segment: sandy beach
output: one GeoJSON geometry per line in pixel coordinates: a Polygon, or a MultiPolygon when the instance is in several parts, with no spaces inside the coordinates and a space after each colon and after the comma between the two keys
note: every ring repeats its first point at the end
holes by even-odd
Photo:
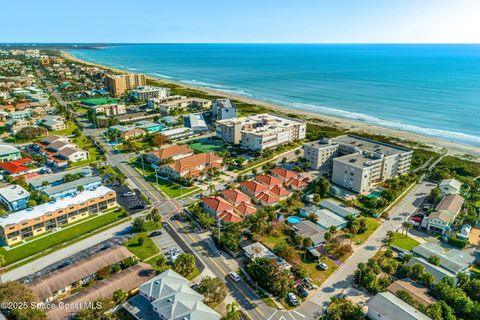
{"type": "MultiPolygon", "coordinates": [[[[448,154],[460,156],[469,155],[475,161],[480,161],[480,147],[460,143],[446,140],[434,137],[426,136],[406,131],[395,130],[362,122],[316,113],[306,111],[282,106],[266,102],[259,100],[233,94],[226,92],[202,87],[194,86],[180,82],[165,79],[151,76],[146,76],[150,79],[176,85],[201,91],[213,96],[229,98],[235,100],[268,108],[274,112],[277,111],[283,113],[295,113],[307,120],[316,121],[321,121],[323,125],[347,129],[350,133],[359,132],[364,132],[377,135],[382,135],[399,139],[406,142],[407,147],[409,141],[414,141],[430,148],[442,154],[448,154]]],[[[111,70],[116,73],[130,73],[130,71],[110,67],[82,60],[75,57],[64,51],[61,51],[62,56],[67,59],[80,63],[105,69],[111,70]]]]}

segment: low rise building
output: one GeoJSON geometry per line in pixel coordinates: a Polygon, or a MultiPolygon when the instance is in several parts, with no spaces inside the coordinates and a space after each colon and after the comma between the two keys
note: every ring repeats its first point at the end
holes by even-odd
{"type": "Polygon", "coordinates": [[[195,135],[195,134],[192,129],[184,127],[177,127],[179,128],[175,128],[162,131],[162,134],[169,138],[169,140],[175,140],[184,139],[195,135]]]}
{"type": "Polygon", "coordinates": [[[135,127],[141,129],[145,130],[148,133],[154,133],[162,131],[162,130],[164,126],[160,123],[144,120],[143,120],[135,123],[135,127]]]}
{"type": "Polygon", "coordinates": [[[428,242],[414,247],[412,251],[415,255],[423,258],[427,260],[432,256],[438,257],[440,261],[439,266],[447,270],[455,275],[461,272],[465,272],[469,267],[475,260],[475,259],[470,253],[456,249],[444,250],[439,244],[428,242]]]}
{"type": "Polygon", "coordinates": [[[440,182],[439,187],[443,195],[454,194],[459,194],[461,189],[462,183],[457,180],[453,178],[451,179],[445,179],[440,182]]]}
{"type": "Polygon", "coordinates": [[[451,229],[451,227],[457,216],[460,212],[463,206],[464,201],[463,197],[457,194],[449,194],[444,196],[436,208],[436,211],[431,213],[427,218],[424,218],[425,222],[421,221],[425,225],[426,223],[427,230],[430,230],[439,232],[444,233],[451,229]]]}
{"type": "Polygon", "coordinates": [[[28,283],[28,286],[40,301],[45,302],[50,302],[67,294],[73,290],[87,284],[90,281],[95,279],[98,272],[103,269],[119,263],[134,255],[129,250],[122,246],[117,246],[105,250],[74,263],[55,272],[49,274],[32,282],[28,283]]]}
{"type": "Polygon", "coordinates": [[[216,122],[216,135],[224,141],[231,144],[240,145],[242,148],[255,151],[262,151],[266,149],[279,146],[288,143],[304,139],[306,135],[306,123],[303,121],[271,114],[261,114],[240,118],[235,118],[224,120],[220,120],[216,122]]]}
{"type": "Polygon", "coordinates": [[[27,203],[30,197],[30,193],[19,185],[10,185],[0,189],[0,201],[11,211],[16,211],[24,209],[27,207],[27,203]]]}
{"type": "Polygon", "coordinates": [[[367,317],[372,320],[431,320],[431,318],[427,316],[390,292],[382,292],[377,294],[367,302],[368,310],[367,317]]]}
{"type": "Polygon", "coordinates": [[[321,227],[326,230],[333,226],[335,226],[338,230],[342,229],[346,227],[349,222],[341,216],[338,215],[327,209],[321,209],[315,205],[307,205],[299,210],[299,214],[305,217],[307,217],[313,214],[317,217],[316,223],[321,227]]]}
{"type": "Polygon", "coordinates": [[[88,190],[93,189],[101,185],[102,178],[98,176],[89,176],[91,177],[86,177],[76,180],[57,185],[58,186],[51,186],[46,188],[41,191],[49,197],[54,199],[58,199],[70,196],[74,196],[84,190],[88,190]]]}
{"type": "Polygon", "coordinates": [[[201,177],[210,169],[214,169],[223,170],[223,159],[214,153],[210,152],[208,153],[202,153],[183,158],[177,160],[173,163],[160,166],[160,172],[162,175],[172,179],[187,178],[201,177]]]}
{"type": "Polygon", "coordinates": [[[2,174],[8,175],[12,177],[15,177],[35,172],[42,170],[42,168],[33,166],[34,161],[29,158],[23,158],[21,159],[8,161],[6,162],[0,163],[0,169],[2,172],[2,174]]]}
{"type": "Polygon", "coordinates": [[[64,130],[67,129],[67,124],[64,117],[61,116],[47,115],[39,121],[39,124],[43,126],[52,131],[64,130]]]}
{"type": "Polygon", "coordinates": [[[194,151],[186,145],[170,145],[172,146],[167,146],[144,154],[145,161],[154,164],[158,165],[167,161],[173,160],[174,161],[194,155],[194,151]]]}
{"type": "Polygon", "coordinates": [[[409,260],[408,265],[410,266],[414,266],[412,265],[418,264],[424,267],[425,272],[431,273],[433,276],[436,282],[440,281],[444,278],[451,278],[456,280],[455,274],[447,270],[440,266],[437,266],[429,262],[425,259],[421,257],[413,257],[409,260]]]}
{"type": "Polygon", "coordinates": [[[20,159],[21,158],[21,154],[20,150],[15,147],[11,145],[0,145],[0,162],[2,162],[20,159]]]}
{"type": "Polygon", "coordinates": [[[184,111],[190,107],[194,107],[198,109],[209,109],[211,106],[211,101],[206,99],[190,97],[191,98],[178,99],[174,99],[163,102],[157,105],[159,111],[166,115],[175,112],[184,111]]]}
{"type": "Polygon", "coordinates": [[[139,286],[139,294],[128,301],[123,307],[135,318],[138,319],[167,320],[165,319],[179,320],[183,319],[200,320],[220,320],[221,316],[215,311],[202,302],[204,297],[196,291],[191,288],[188,280],[174,271],[170,269],[158,275],[147,282],[139,286]]]}
{"type": "Polygon", "coordinates": [[[407,293],[416,301],[426,307],[435,302],[436,300],[428,294],[429,289],[411,280],[405,280],[401,279],[393,282],[387,289],[391,293],[396,295],[397,293],[402,291],[407,293]]]}
{"type": "Polygon", "coordinates": [[[57,173],[49,174],[44,174],[38,177],[33,178],[26,181],[34,190],[42,190],[48,187],[52,186],[56,186],[65,183],[65,175],[78,175],[84,177],[93,176],[93,169],[88,166],[83,167],[70,170],[57,173]]]}
{"type": "Polygon", "coordinates": [[[205,116],[201,113],[194,113],[190,114],[186,117],[185,126],[190,128],[195,132],[201,132],[208,131],[209,129],[204,117],[205,116]]]}
{"type": "Polygon", "coordinates": [[[323,199],[325,200],[321,200],[319,204],[320,208],[328,209],[337,215],[346,218],[349,216],[356,217],[360,214],[360,210],[347,206],[344,204],[338,201],[331,199],[323,199]]]}
{"type": "Polygon", "coordinates": [[[121,140],[125,141],[143,137],[146,133],[145,130],[131,126],[117,125],[113,126],[112,126],[107,130],[113,134],[117,134],[120,138],[121,140]]]}
{"type": "Polygon", "coordinates": [[[297,224],[293,225],[292,228],[296,234],[304,238],[308,238],[312,240],[313,246],[316,247],[321,245],[325,243],[325,234],[327,231],[318,225],[309,220],[303,220],[297,224]]]}
{"type": "Polygon", "coordinates": [[[5,244],[10,245],[20,242],[31,237],[51,230],[72,222],[88,217],[90,215],[116,206],[116,195],[115,191],[104,186],[100,186],[94,190],[86,190],[72,197],[67,197],[54,201],[39,205],[35,207],[16,212],[5,216],[0,217],[0,231],[2,240],[5,244]]]}

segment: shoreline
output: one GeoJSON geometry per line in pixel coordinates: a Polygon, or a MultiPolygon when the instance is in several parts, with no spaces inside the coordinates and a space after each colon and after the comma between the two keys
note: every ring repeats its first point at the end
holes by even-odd
{"type": "MultiPolygon", "coordinates": [[[[227,98],[249,104],[261,106],[269,109],[283,113],[297,114],[306,120],[311,119],[315,119],[317,124],[345,129],[352,133],[361,132],[395,138],[405,142],[412,141],[428,146],[432,150],[442,154],[447,153],[451,155],[460,156],[468,155],[476,158],[467,160],[480,161],[480,147],[421,134],[393,129],[335,116],[312,112],[280,105],[238,95],[223,91],[188,84],[178,81],[153,76],[146,74],[147,79],[199,91],[209,95],[227,98]]],[[[63,50],[59,50],[62,57],[75,62],[100,68],[112,71],[116,73],[132,73],[131,71],[107,66],[97,63],[86,61],[78,58],[63,50]]]]}

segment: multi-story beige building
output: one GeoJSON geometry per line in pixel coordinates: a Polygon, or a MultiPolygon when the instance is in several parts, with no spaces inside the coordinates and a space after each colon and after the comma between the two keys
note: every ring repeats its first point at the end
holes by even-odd
{"type": "Polygon", "coordinates": [[[135,88],[131,92],[131,96],[136,100],[146,101],[147,100],[151,98],[158,98],[163,99],[167,98],[170,94],[170,90],[169,88],[150,86],[143,86],[135,88]]]}
{"type": "Polygon", "coordinates": [[[310,142],[304,145],[304,156],[310,167],[316,170],[324,170],[331,171],[332,177],[332,182],[349,190],[360,193],[369,191],[374,184],[407,173],[410,167],[412,158],[413,151],[408,149],[372,140],[352,135],[345,135],[330,139],[325,139],[320,141],[310,142]]]}
{"type": "Polygon", "coordinates": [[[133,88],[146,85],[146,78],[144,74],[126,74],[122,75],[105,75],[105,84],[110,92],[115,96],[120,95],[133,88]]]}
{"type": "Polygon", "coordinates": [[[32,237],[87,217],[90,215],[116,206],[116,192],[104,186],[100,186],[94,190],[85,190],[73,196],[60,199],[53,202],[50,202],[4,216],[0,217],[0,234],[2,242],[7,245],[11,245],[32,237]]]}
{"type": "Polygon", "coordinates": [[[222,138],[225,142],[233,144],[239,144],[242,148],[256,151],[260,151],[291,142],[297,141],[305,138],[306,134],[306,122],[296,119],[269,114],[261,114],[245,117],[216,121],[216,133],[217,137],[222,138]]]}
{"type": "Polygon", "coordinates": [[[110,116],[126,114],[127,113],[125,104],[105,104],[103,105],[91,106],[90,109],[94,111],[96,115],[102,113],[106,116],[110,116]]]}

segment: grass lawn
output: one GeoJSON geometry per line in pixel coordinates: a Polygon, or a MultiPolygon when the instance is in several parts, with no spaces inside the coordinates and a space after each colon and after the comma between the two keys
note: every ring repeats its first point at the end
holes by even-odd
{"type": "Polygon", "coordinates": [[[403,249],[407,250],[411,250],[416,246],[420,244],[418,241],[412,238],[407,236],[407,237],[403,234],[399,233],[395,233],[395,235],[394,240],[393,240],[391,245],[393,246],[394,245],[403,249]]]}
{"type": "Polygon", "coordinates": [[[267,235],[261,236],[260,241],[261,242],[265,245],[271,249],[273,249],[276,245],[280,243],[285,242],[288,237],[287,235],[283,234],[277,236],[267,235]]]}
{"type": "Polygon", "coordinates": [[[181,188],[181,185],[170,181],[161,179],[159,177],[158,181],[158,185],[154,177],[151,177],[151,182],[164,192],[168,197],[173,198],[182,197],[182,195],[186,195],[187,193],[191,195],[196,192],[193,191],[200,191],[200,188],[199,188],[195,186],[189,187],[185,187],[181,188]]]}
{"type": "Polygon", "coordinates": [[[153,256],[158,254],[159,252],[158,248],[150,237],[148,237],[148,232],[143,232],[137,234],[126,242],[124,246],[135,255],[142,261],[153,256]],[[139,238],[143,238],[144,240],[143,244],[139,244],[139,238]]]}
{"type": "Polygon", "coordinates": [[[355,235],[354,239],[353,237],[354,242],[358,242],[361,243],[365,242],[376,229],[380,226],[380,222],[375,218],[371,217],[365,217],[367,224],[367,229],[364,233],[355,235]]]}
{"type": "Polygon", "coordinates": [[[73,138],[73,142],[77,144],[80,149],[84,149],[88,151],[89,153],[89,159],[84,160],[77,162],[71,164],[71,167],[78,167],[90,164],[97,161],[97,157],[99,154],[99,152],[95,146],[83,135],[79,137],[74,139],[73,138]]]}
{"type": "Polygon", "coordinates": [[[45,250],[61,244],[67,241],[73,240],[78,237],[121,219],[121,210],[115,210],[99,216],[90,220],[76,223],[67,228],[30,241],[23,245],[18,245],[9,251],[4,248],[0,248],[0,254],[4,256],[6,265],[28,257],[45,250]]]}
{"type": "Polygon", "coordinates": [[[67,129],[62,130],[52,131],[51,134],[58,135],[69,136],[73,134],[73,131],[78,128],[74,121],[71,120],[67,122],[67,129]]]}

